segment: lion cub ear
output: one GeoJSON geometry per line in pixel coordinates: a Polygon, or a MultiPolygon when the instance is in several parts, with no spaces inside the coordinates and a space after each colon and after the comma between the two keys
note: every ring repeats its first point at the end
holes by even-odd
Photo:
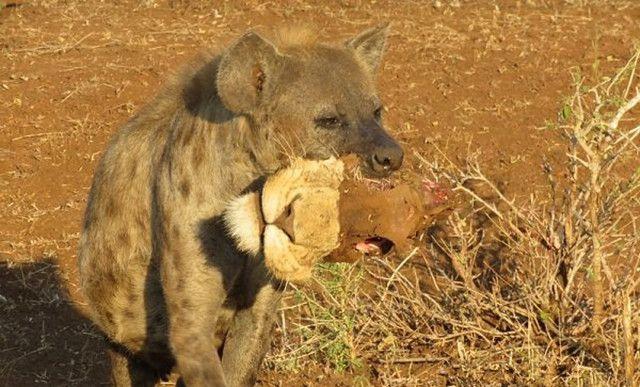
{"type": "Polygon", "coordinates": [[[235,241],[237,246],[241,251],[256,255],[261,251],[261,241],[264,225],[260,203],[260,194],[253,192],[236,198],[229,203],[224,215],[224,219],[228,232],[235,241]]]}
{"type": "Polygon", "coordinates": [[[274,45],[254,32],[248,32],[224,52],[221,56],[216,79],[216,83],[219,96],[224,105],[230,110],[236,113],[244,114],[252,112],[259,104],[264,90],[271,82],[280,57],[274,45]]]}

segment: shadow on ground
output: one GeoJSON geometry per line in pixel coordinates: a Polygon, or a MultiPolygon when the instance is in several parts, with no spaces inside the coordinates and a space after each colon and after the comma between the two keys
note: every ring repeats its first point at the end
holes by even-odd
{"type": "Polygon", "coordinates": [[[75,309],[58,277],[56,264],[46,260],[35,263],[18,265],[0,261],[0,386],[92,386],[101,385],[95,381],[107,381],[109,372],[104,341],[88,320],[75,309]]]}

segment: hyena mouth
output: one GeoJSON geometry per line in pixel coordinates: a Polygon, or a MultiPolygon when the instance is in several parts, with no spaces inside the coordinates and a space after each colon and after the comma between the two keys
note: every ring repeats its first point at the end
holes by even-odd
{"type": "Polygon", "coordinates": [[[390,168],[376,170],[373,165],[372,160],[371,162],[370,158],[361,157],[360,166],[360,170],[362,171],[363,175],[369,178],[375,179],[379,179],[388,177],[394,171],[390,168]]]}

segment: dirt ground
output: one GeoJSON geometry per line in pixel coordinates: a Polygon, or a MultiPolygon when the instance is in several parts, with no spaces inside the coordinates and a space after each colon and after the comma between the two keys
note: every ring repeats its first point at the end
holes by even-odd
{"type": "MultiPolygon", "coordinates": [[[[159,89],[165,77],[203,48],[224,44],[248,29],[294,24],[314,24],[324,37],[339,40],[381,21],[391,21],[392,31],[378,86],[387,108],[386,122],[406,149],[406,168],[418,168],[414,151],[428,158],[438,147],[452,158],[476,152],[492,177],[502,183],[510,196],[524,198],[544,182],[539,170],[544,155],[552,161],[564,151],[545,127],[557,117],[565,96],[571,94],[572,73],[579,72],[598,80],[607,70],[623,65],[640,36],[640,1],[543,0],[379,1],[235,1],[213,2],[180,0],[170,1],[46,1],[0,2],[0,386],[61,385],[98,385],[107,380],[108,367],[100,338],[83,315],[75,277],[75,251],[92,172],[110,136],[159,89]]],[[[260,379],[264,385],[300,385],[353,384],[348,375],[335,375],[321,364],[315,369],[292,375],[265,370],[260,379]]]]}

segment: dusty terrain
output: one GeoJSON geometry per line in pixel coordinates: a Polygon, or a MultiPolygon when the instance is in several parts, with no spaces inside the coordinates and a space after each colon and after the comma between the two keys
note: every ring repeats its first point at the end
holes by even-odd
{"type": "MultiPolygon", "coordinates": [[[[286,24],[314,24],[326,38],[340,39],[383,20],[392,22],[392,31],[378,86],[387,109],[386,122],[406,149],[406,169],[421,173],[415,152],[428,159],[435,154],[434,144],[452,159],[476,152],[488,175],[500,183],[509,197],[524,198],[546,183],[540,167],[544,156],[552,163],[565,152],[557,137],[547,130],[549,122],[555,121],[567,96],[572,93],[572,73],[580,72],[594,81],[625,63],[640,38],[640,3],[629,1],[488,0],[484,1],[282,1],[228,1],[212,4],[202,1],[39,1],[0,2],[0,386],[95,385],[106,380],[108,369],[101,340],[83,315],[75,277],[75,251],[92,172],[110,136],[157,91],[165,78],[201,49],[224,44],[251,27],[261,29],[286,24]]],[[[302,370],[265,369],[260,378],[264,385],[298,384],[302,381],[325,386],[328,380],[350,386],[363,377],[340,373],[327,364],[318,363],[302,370]]],[[[438,367],[428,367],[416,376],[426,384],[443,385],[448,382],[438,367]]],[[[366,377],[376,384],[384,383],[373,374],[366,377]]]]}

